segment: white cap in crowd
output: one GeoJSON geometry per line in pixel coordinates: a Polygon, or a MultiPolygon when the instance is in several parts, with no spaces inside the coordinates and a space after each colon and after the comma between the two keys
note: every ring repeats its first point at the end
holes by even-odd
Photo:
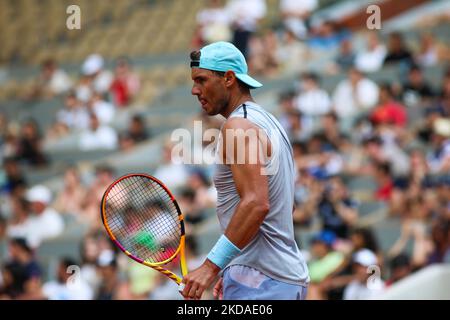
{"type": "Polygon", "coordinates": [[[98,54],[92,54],[87,57],[83,63],[82,68],[82,73],[85,75],[89,76],[94,74],[102,69],[104,64],[104,60],[103,57],[98,54]]]}
{"type": "Polygon", "coordinates": [[[353,258],[353,262],[361,265],[367,267],[372,265],[376,265],[378,262],[377,256],[370,250],[368,249],[361,249],[354,254],[353,258]]]}
{"type": "Polygon", "coordinates": [[[26,193],[25,197],[27,201],[32,202],[40,202],[48,205],[51,201],[52,195],[50,190],[46,187],[42,185],[36,185],[29,189],[26,193]]]}

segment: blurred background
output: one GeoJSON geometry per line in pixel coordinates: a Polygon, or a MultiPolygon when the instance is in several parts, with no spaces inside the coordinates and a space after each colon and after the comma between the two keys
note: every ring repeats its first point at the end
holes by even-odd
{"type": "MultiPolygon", "coordinates": [[[[212,166],[175,164],[171,156],[171,130],[178,128],[192,129],[194,120],[203,120],[203,129],[219,128],[224,119],[205,117],[190,91],[189,52],[221,39],[235,43],[246,56],[251,74],[265,85],[253,93],[257,102],[276,115],[291,138],[297,168],[294,221],[297,242],[308,260],[311,278],[308,299],[434,298],[449,299],[450,217],[450,1],[426,0],[345,1],[317,0],[129,0],[102,1],[98,0],[0,0],[0,249],[0,299],[182,299],[172,281],[120,254],[107,238],[100,219],[99,204],[104,191],[114,179],[128,172],[146,172],[164,181],[174,193],[187,220],[189,269],[199,266],[220,234],[215,211],[216,192],[212,183],[212,166]],[[66,29],[67,7],[74,3],[81,9],[81,30],[66,29]],[[371,14],[365,11],[371,3],[380,6],[381,29],[369,30],[365,22],[371,14]]],[[[168,268],[177,269],[177,260],[168,268]]],[[[210,291],[204,299],[212,299],[210,291]]]]}

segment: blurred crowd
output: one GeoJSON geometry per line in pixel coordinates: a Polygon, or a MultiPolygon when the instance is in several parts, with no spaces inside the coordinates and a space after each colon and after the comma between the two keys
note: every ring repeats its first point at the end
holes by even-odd
{"type": "MultiPolygon", "coordinates": [[[[249,68],[252,74],[264,77],[275,77],[281,74],[294,74],[308,70],[310,61],[319,59],[323,62],[317,68],[325,74],[336,74],[347,71],[355,65],[360,71],[369,73],[379,71],[383,66],[400,61],[413,61],[420,66],[428,67],[450,59],[450,51],[447,44],[430,33],[422,33],[415,52],[408,48],[401,34],[393,32],[385,45],[376,33],[369,32],[362,37],[367,40],[364,44],[354,43],[351,32],[338,22],[331,19],[316,18],[312,15],[319,9],[319,0],[280,0],[278,11],[280,18],[274,23],[267,23],[268,8],[265,0],[209,0],[207,6],[197,14],[197,28],[191,43],[192,47],[199,48],[214,41],[231,41],[242,51],[249,62],[249,68]]],[[[449,18],[444,15],[444,21],[449,18]]]]}
{"type": "MultiPolygon", "coordinates": [[[[211,0],[197,16],[197,26],[192,41],[194,49],[218,40],[232,41],[247,57],[252,74],[266,78],[289,74],[298,75],[294,84],[280,92],[276,114],[291,140],[297,171],[293,219],[298,235],[305,231],[312,235],[299,243],[308,261],[311,279],[308,299],[369,299],[408,275],[431,264],[450,262],[450,68],[446,66],[449,51],[430,33],[421,33],[416,46],[411,48],[400,32],[392,32],[385,41],[375,30],[364,35],[364,48],[354,49],[354,35],[332,21],[313,21],[311,16],[318,7],[318,1],[280,0],[280,22],[272,28],[262,29],[262,22],[267,13],[265,0],[211,0]],[[382,219],[393,219],[401,224],[399,237],[389,249],[383,249],[373,227],[361,223],[364,203],[374,203],[381,209],[382,219]],[[372,80],[371,75],[387,67],[397,67],[400,71],[396,78],[381,82],[372,80]],[[426,69],[442,65],[443,77],[427,79],[426,69]],[[346,75],[332,88],[325,88],[323,80],[332,75],[346,75]],[[308,70],[308,61],[323,58],[325,62],[315,71],[308,70]],[[361,187],[350,187],[355,179],[364,182],[361,187]]],[[[137,144],[152,137],[141,115],[132,116],[125,131],[118,132],[114,125],[118,112],[133,104],[133,98],[140,89],[140,80],[127,58],[119,58],[111,72],[100,55],[92,54],[81,64],[79,78],[74,80],[51,59],[44,62],[34,88],[23,97],[32,101],[59,96],[64,97],[64,104],[56,114],[54,123],[48,128],[40,128],[32,118],[18,125],[0,113],[0,156],[3,167],[0,177],[0,237],[7,245],[7,259],[0,261],[0,299],[180,299],[176,285],[164,276],[127,258],[108,240],[100,220],[99,205],[104,191],[117,177],[115,170],[107,165],[96,167],[94,172],[86,172],[75,166],[66,167],[61,188],[53,191],[43,185],[32,185],[27,181],[26,168],[38,168],[51,165],[51,158],[44,151],[43,142],[57,140],[72,133],[79,133],[79,150],[130,150],[137,144]],[[78,257],[60,255],[57,268],[47,269],[38,254],[43,243],[63,237],[68,224],[84,225],[86,232],[80,244],[78,257]]],[[[170,156],[173,144],[168,140],[162,147],[160,164],[152,174],[164,182],[175,194],[186,221],[188,269],[193,269],[203,261],[197,231],[214,217],[216,194],[212,182],[212,167],[185,165],[170,156]]],[[[200,114],[196,120],[202,120],[203,130],[220,127],[222,120],[200,114]]],[[[168,268],[176,271],[179,263],[176,259],[168,268]]],[[[211,291],[204,298],[212,298],[211,291]]]]}
{"type": "Polygon", "coordinates": [[[0,155],[2,159],[15,159],[21,164],[39,168],[51,166],[51,158],[45,153],[45,145],[59,140],[70,135],[77,137],[76,148],[82,151],[103,150],[129,150],[135,145],[149,138],[150,134],[145,118],[138,114],[131,115],[126,128],[118,129],[117,123],[120,111],[131,105],[135,96],[140,91],[140,78],[132,69],[129,59],[125,57],[118,58],[114,64],[114,73],[107,69],[103,57],[97,54],[92,54],[87,57],[80,67],[80,76],[76,79],[72,79],[63,69],[59,68],[55,60],[47,59],[42,63],[41,70],[32,87],[21,98],[25,101],[34,102],[50,100],[55,97],[62,97],[63,104],[52,117],[52,126],[40,128],[38,119],[26,118],[19,121],[15,119],[10,119],[4,114],[0,112],[0,155]]]}

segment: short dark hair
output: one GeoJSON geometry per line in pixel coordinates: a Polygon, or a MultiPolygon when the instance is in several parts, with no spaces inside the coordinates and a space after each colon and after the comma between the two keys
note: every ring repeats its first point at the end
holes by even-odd
{"type": "Polygon", "coordinates": [[[391,165],[387,162],[377,162],[375,165],[378,172],[380,172],[386,175],[392,176],[392,170],[391,165]]]}
{"type": "Polygon", "coordinates": [[[195,50],[190,53],[190,57],[191,61],[199,61],[201,56],[201,51],[199,50],[195,50]]]}
{"type": "Polygon", "coordinates": [[[320,78],[319,75],[313,72],[307,72],[302,74],[301,78],[305,80],[309,80],[315,82],[317,84],[321,83],[320,82],[320,78]]]}
{"type": "Polygon", "coordinates": [[[73,258],[69,257],[62,257],[60,260],[60,265],[64,266],[66,269],[70,266],[73,265],[77,265],[76,261],[73,258]]]}
{"type": "Polygon", "coordinates": [[[396,269],[400,267],[409,267],[410,265],[410,258],[407,254],[403,253],[400,254],[392,259],[391,259],[389,263],[391,270],[396,269]]]}
{"type": "Polygon", "coordinates": [[[30,254],[34,251],[33,250],[29,245],[28,242],[25,238],[21,238],[17,237],[18,238],[12,238],[10,241],[11,244],[16,246],[20,248],[24,251],[30,254]]]}
{"type": "Polygon", "coordinates": [[[367,138],[363,141],[363,145],[366,146],[369,144],[373,144],[372,143],[380,146],[384,144],[383,143],[382,139],[378,136],[372,136],[367,138]]]}

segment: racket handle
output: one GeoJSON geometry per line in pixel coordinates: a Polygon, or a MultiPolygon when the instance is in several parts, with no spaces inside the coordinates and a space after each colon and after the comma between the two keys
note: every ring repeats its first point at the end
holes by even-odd
{"type": "Polygon", "coordinates": [[[178,291],[181,292],[184,290],[185,286],[185,284],[184,283],[180,283],[178,287],[178,291]]]}

